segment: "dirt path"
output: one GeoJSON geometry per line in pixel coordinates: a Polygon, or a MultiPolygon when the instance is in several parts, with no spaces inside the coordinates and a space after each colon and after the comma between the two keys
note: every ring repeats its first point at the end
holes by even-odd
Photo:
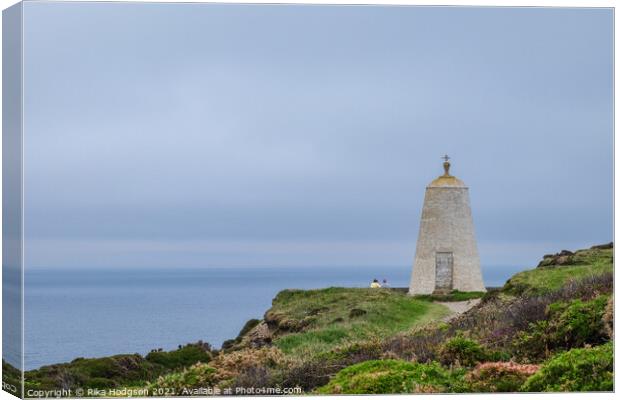
{"type": "Polygon", "coordinates": [[[472,300],[456,302],[435,302],[439,304],[446,306],[453,313],[442,320],[444,321],[448,321],[458,316],[467,311],[479,303],[481,299],[472,299],[472,300]]]}

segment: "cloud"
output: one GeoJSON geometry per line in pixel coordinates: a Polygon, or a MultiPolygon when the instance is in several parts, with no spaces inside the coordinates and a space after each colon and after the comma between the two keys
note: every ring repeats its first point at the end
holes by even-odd
{"type": "Polygon", "coordinates": [[[28,3],[26,7],[25,56],[25,216],[28,262],[43,266],[207,265],[328,264],[405,264],[411,259],[426,184],[442,171],[439,157],[446,152],[453,156],[453,172],[470,186],[474,218],[483,260],[495,263],[511,258],[530,262],[559,245],[610,241],[612,234],[612,12],[604,9],[534,9],[282,6],[128,4],[98,5],[28,3]],[[257,249],[254,244],[265,245],[269,256],[257,249]],[[508,242],[505,247],[485,243],[508,242]]]}

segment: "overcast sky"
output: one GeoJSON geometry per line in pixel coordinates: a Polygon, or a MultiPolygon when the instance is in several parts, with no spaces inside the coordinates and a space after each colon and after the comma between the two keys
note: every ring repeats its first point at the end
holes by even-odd
{"type": "Polygon", "coordinates": [[[546,253],[612,241],[612,13],[611,9],[461,8],[84,3],[25,3],[25,115],[26,267],[142,267],[412,265],[425,186],[442,172],[440,155],[453,156],[452,173],[468,183],[483,266],[532,266],[546,253]]]}

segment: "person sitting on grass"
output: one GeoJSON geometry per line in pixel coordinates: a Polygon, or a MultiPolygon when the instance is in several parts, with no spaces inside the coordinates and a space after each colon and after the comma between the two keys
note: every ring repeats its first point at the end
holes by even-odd
{"type": "Polygon", "coordinates": [[[373,279],[372,283],[370,284],[370,288],[381,288],[381,286],[378,280],[377,279],[373,279]]]}

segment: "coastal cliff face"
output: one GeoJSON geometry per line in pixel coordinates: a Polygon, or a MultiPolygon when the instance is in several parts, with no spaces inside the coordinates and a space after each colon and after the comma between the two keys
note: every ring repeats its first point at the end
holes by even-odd
{"type": "MultiPolygon", "coordinates": [[[[26,372],[26,387],[42,389],[71,388],[87,385],[98,388],[142,388],[153,391],[163,387],[172,389],[167,395],[203,394],[198,389],[206,387],[232,390],[261,387],[300,388],[306,393],[356,394],[381,393],[554,391],[613,391],[613,248],[611,244],[573,252],[565,251],[544,257],[538,267],[513,275],[502,288],[483,293],[457,292],[442,296],[409,296],[397,289],[369,289],[331,288],[316,290],[285,290],[277,294],[262,320],[249,320],[237,337],[226,342],[221,350],[212,350],[207,344],[196,344],[171,352],[155,351],[146,356],[130,355],[78,360],[26,372]],[[445,305],[448,300],[467,305],[468,311],[456,316],[445,305]]],[[[13,368],[3,368],[3,379],[14,379],[13,368]]]]}

